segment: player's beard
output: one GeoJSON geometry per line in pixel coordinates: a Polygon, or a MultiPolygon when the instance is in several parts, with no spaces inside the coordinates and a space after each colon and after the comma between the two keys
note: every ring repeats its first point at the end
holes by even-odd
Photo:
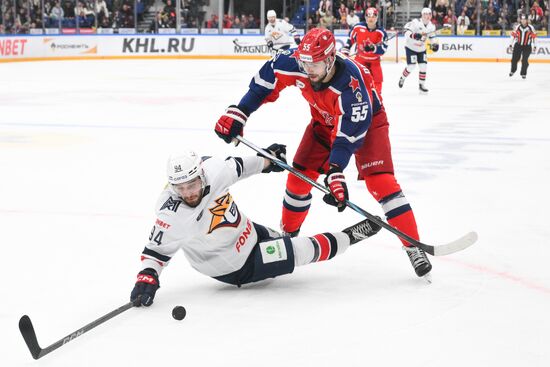
{"type": "Polygon", "coordinates": [[[190,195],[186,197],[182,197],[182,198],[186,205],[193,208],[197,207],[200,203],[202,201],[203,189],[202,189],[196,194],[190,195]]]}
{"type": "Polygon", "coordinates": [[[328,73],[325,71],[322,76],[314,75],[315,79],[314,81],[311,76],[308,73],[308,77],[311,85],[314,90],[317,91],[320,89],[323,83],[323,81],[326,77],[328,73]]]}

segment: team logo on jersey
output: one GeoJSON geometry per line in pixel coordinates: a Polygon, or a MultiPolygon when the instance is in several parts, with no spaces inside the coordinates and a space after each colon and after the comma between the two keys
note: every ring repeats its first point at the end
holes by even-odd
{"type": "Polygon", "coordinates": [[[360,89],[360,87],[358,79],[357,79],[352,76],[351,75],[351,80],[348,86],[352,88],[353,92],[354,92],[358,89],[360,89]]]}
{"type": "Polygon", "coordinates": [[[295,83],[297,87],[301,89],[305,88],[305,84],[301,81],[300,80],[296,80],[296,83],[295,83]]]}
{"type": "Polygon", "coordinates": [[[334,118],[326,111],[325,111],[318,106],[317,103],[314,103],[313,106],[321,115],[324,119],[325,120],[325,124],[329,126],[334,126],[333,122],[334,118]]]}
{"type": "Polygon", "coordinates": [[[283,36],[283,33],[276,31],[272,31],[271,33],[271,37],[275,40],[277,40],[283,36]]]}
{"type": "Polygon", "coordinates": [[[222,227],[236,227],[240,224],[241,218],[240,213],[230,194],[228,193],[214,200],[216,205],[208,209],[212,215],[212,218],[208,233],[210,233],[215,230],[222,227]]]}
{"type": "Polygon", "coordinates": [[[170,211],[176,212],[179,206],[182,202],[181,200],[175,200],[171,198],[173,197],[169,197],[163,204],[160,209],[161,211],[165,209],[172,210],[170,211]]]}
{"type": "Polygon", "coordinates": [[[360,91],[357,91],[355,95],[358,102],[362,102],[363,97],[360,91]]]}

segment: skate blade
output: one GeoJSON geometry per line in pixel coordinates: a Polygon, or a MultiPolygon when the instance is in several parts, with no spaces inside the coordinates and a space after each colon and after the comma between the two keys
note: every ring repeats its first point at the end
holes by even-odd
{"type": "Polygon", "coordinates": [[[428,284],[432,284],[432,279],[431,272],[430,272],[426,274],[422,277],[428,284]]]}

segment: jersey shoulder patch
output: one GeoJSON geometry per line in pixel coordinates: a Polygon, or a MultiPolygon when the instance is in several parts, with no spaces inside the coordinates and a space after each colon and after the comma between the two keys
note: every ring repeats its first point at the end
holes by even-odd
{"type": "Polygon", "coordinates": [[[272,64],[274,70],[285,72],[301,72],[298,62],[297,49],[295,48],[290,48],[290,49],[279,51],[273,58],[272,64]]]}

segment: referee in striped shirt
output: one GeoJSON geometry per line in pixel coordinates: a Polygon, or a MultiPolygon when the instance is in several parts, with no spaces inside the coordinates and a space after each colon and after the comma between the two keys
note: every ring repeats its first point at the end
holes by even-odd
{"type": "Polygon", "coordinates": [[[527,14],[521,14],[520,23],[511,34],[511,42],[509,49],[513,48],[512,52],[511,69],[509,76],[513,76],[517,69],[517,65],[520,58],[522,64],[520,74],[523,79],[526,79],[527,69],[529,65],[528,59],[532,51],[536,53],[536,44],[535,46],[536,33],[534,27],[528,23],[527,14]]]}

